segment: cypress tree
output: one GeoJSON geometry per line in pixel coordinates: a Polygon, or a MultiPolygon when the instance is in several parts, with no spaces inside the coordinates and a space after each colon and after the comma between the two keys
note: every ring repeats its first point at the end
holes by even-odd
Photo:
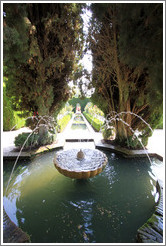
{"type": "Polygon", "coordinates": [[[115,3],[97,4],[91,4],[92,16],[89,31],[89,47],[92,52],[93,61],[92,84],[95,88],[95,92],[92,99],[106,114],[111,114],[114,118],[117,113],[126,112],[130,111],[134,114],[121,114],[121,119],[113,122],[116,132],[116,142],[126,145],[127,140],[132,139],[133,132],[130,129],[138,130],[142,133],[141,137],[147,144],[147,137],[151,134],[147,126],[139,118],[135,116],[136,114],[144,120],[148,122],[151,126],[154,129],[160,121],[162,114],[162,61],[162,4],[119,4],[115,3]],[[124,121],[129,125],[127,126],[122,122],[124,121]],[[153,104],[151,99],[153,96],[153,104]]]}
{"type": "Polygon", "coordinates": [[[31,112],[37,111],[41,115],[50,115],[59,110],[64,102],[67,101],[70,95],[70,90],[68,84],[73,78],[78,66],[78,62],[82,55],[83,39],[83,31],[82,27],[83,23],[81,16],[83,4],[71,3],[8,3],[4,3],[4,10],[5,14],[4,19],[4,62],[8,67],[8,76],[7,91],[12,100],[14,110],[23,110],[31,112]]]}

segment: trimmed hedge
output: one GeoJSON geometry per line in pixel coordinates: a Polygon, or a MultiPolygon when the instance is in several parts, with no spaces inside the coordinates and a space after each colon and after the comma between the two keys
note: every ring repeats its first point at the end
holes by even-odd
{"type": "Polygon", "coordinates": [[[17,115],[21,112],[17,112],[12,109],[12,104],[9,97],[7,97],[6,92],[6,87],[4,82],[3,87],[3,131],[10,131],[16,124],[16,128],[15,126],[14,130],[19,129],[24,126],[25,126],[25,119],[22,119],[17,115]]]}
{"type": "Polygon", "coordinates": [[[11,107],[11,103],[9,99],[6,95],[6,88],[4,85],[3,90],[3,131],[7,131],[11,130],[14,125],[15,125],[15,120],[14,113],[11,107]]]}
{"type": "Polygon", "coordinates": [[[75,113],[77,103],[79,103],[81,107],[81,111],[83,112],[85,108],[85,107],[89,101],[90,102],[91,102],[90,98],[86,98],[82,99],[80,98],[74,97],[68,101],[69,104],[73,106],[73,110],[75,113]]]}
{"type": "Polygon", "coordinates": [[[101,127],[103,124],[103,122],[96,118],[95,118],[89,114],[85,112],[83,112],[84,115],[88,121],[93,127],[95,130],[99,132],[101,127]]]}
{"type": "Polygon", "coordinates": [[[62,119],[58,120],[57,124],[58,122],[58,132],[62,132],[65,128],[70,120],[72,116],[72,113],[65,115],[62,119]]]}

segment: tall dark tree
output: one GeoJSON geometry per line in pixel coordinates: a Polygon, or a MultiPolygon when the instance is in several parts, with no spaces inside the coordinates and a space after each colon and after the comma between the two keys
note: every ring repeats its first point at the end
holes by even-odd
{"type": "Polygon", "coordinates": [[[162,49],[163,45],[162,40],[162,15],[163,7],[161,3],[151,4],[147,3],[141,4],[96,4],[91,5],[92,14],[91,25],[89,31],[89,46],[92,52],[93,59],[92,84],[95,88],[95,92],[92,99],[104,110],[105,114],[111,113],[113,117],[117,113],[130,111],[134,114],[121,114],[121,120],[114,121],[114,125],[116,129],[116,141],[124,144],[128,140],[132,138],[133,133],[130,129],[142,131],[142,137],[148,137],[150,134],[146,124],[144,124],[136,114],[149,123],[153,129],[156,127],[162,115],[162,49]],[[153,96],[153,103],[151,99],[153,96]],[[127,123],[126,126],[123,121],[127,123]]]}
{"type": "Polygon", "coordinates": [[[41,115],[52,114],[56,111],[60,110],[62,103],[68,100],[70,93],[68,82],[74,78],[74,74],[77,70],[78,62],[82,55],[83,39],[83,22],[80,15],[82,12],[83,4],[71,3],[4,3],[4,13],[5,11],[4,22],[4,62],[8,67],[8,78],[7,91],[13,101],[13,105],[16,110],[23,110],[31,112],[36,111],[41,115]]]}

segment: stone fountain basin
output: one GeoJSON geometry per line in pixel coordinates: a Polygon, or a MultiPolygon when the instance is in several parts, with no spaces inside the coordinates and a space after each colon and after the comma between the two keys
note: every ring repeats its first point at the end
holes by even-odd
{"type": "Polygon", "coordinates": [[[90,149],[83,149],[84,157],[81,161],[77,159],[77,154],[79,151],[79,149],[71,149],[69,150],[63,151],[59,151],[56,155],[54,159],[54,164],[57,170],[62,174],[68,177],[76,179],[84,179],[91,178],[101,173],[105,167],[108,161],[107,157],[102,151],[90,149]]]}

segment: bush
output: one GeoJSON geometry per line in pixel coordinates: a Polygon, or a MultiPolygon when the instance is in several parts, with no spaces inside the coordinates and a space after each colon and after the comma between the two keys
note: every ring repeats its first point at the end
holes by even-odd
{"type": "Polygon", "coordinates": [[[64,116],[62,119],[58,120],[57,124],[58,122],[58,132],[62,132],[67,125],[70,120],[72,116],[72,113],[69,114],[64,116]]]}
{"type": "Polygon", "coordinates": [[[22,147],[25,142],[25,147],[24,145],[24,149],[25,148],[33,147],[37,147],[38,146],[38,142],[39,136],[38,134],[33,133],[29,138],[27,137],[32,133],[23,133],[19,134],[16,138],[15,136],[15,140],[14,143],[16,147],[20,147],[20,148],[22,147]],[[26,144],[25,141],[27,140],[27,141],[26,144]],[[28,140],[27,139],[27,138],[29,139],[28,140]]]}
{"type": "Polygon", "coordinates": [[[148,143],[148,137],[144,135],[139,135],[137,138],[134,134],[133,136],[128,136],[127,138],[120,141],[119,139],[115,139],[114,142],[116,144],[120,145],[122,147],[134,150],[143,149],[143,146],[146,147],[148,143]]]}
{"type": "Polygon", "coordinates": [[[109,129],[104,129],[103,133],[101,134],[103,134],[103,138],[106,140],[109,140],[113,138],[115,134],[114,129],[115,128],[107,128],[109,129]]]}
{"type": "Polygon", "coordinates": [[[95,118],[89,114],[85,112],[83,112],[84,115],[88,121],[93,127],[96,131],[100,131],[101,127],[103,124],[103,122],[96,118],[95,118]]]}
{"type": "Polygon", "coordinates": [[[48,132],[43,136],[42,140],[39,135],[40,134],[34,133],[33,132],[32,134],[29,138],[27,137],[31,134],[31,133],[24,133],[20,134],[16,137],[15,138],[15,142],[14,140],[15,146],[20,148],[25,144],[24,149],[28,148],[33,147],[33,148],[38,147],[42,145],[45,145],[50,144],[54,142],[56,138],[56,134],[51,134],[48,132]],[[26,143],[25,142],[26,140],[28,141],[26,143]],[[29,139],[28,140],[27,139],[27,138],[29,139]]]}

